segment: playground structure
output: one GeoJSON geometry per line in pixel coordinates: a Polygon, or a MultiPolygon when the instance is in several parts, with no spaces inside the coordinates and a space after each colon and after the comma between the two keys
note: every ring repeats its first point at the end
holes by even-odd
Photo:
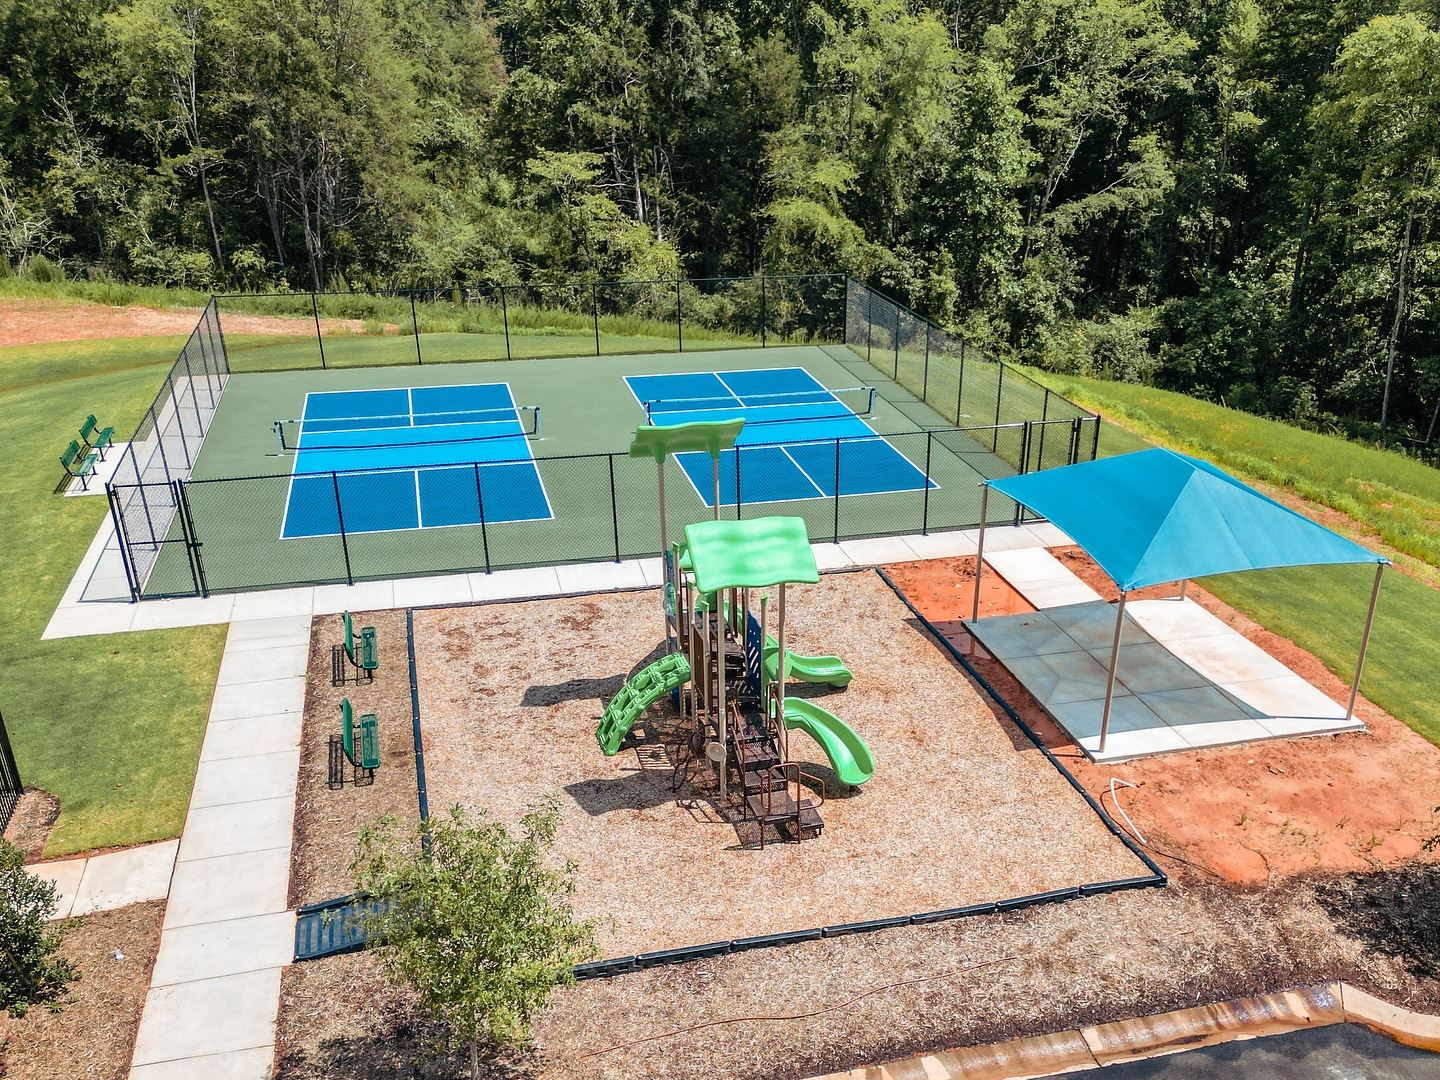
{"type": "Polygon", "coordinates": [[[676,748],[671,790],[678,791],[713,769],[719,803],[758,827],[761,848],[767,827],[794,841],[819,836],[824,826],[819,810],[826,798],[825,779],[803,767],[790,753],[790,730],[804,731],[825,753],[837,780],[856,789],[874,776],[874,757],[862,738],[841,719],[811,700],[786,698],[788,677],[845,688],[853,675],[838,656],[799,656],[786,649],[787,586],[820,580],[803,519],[771,516],[730,522],[719,520],[719,456],[734,445],[744,421],[720,420],[638,428],[630,452],[633,457],[652,457],[657,463],[664,582],[662,597],[666,654],[631,678],[608,704],[595,734],[605,755],[613,756],[644,711],[667,696],[693,724],[687,742],[676,748]],[[686,526],[684,543],[670,543],[667,524],[664,463],[668,454],[700,451],[711,455],[716,519],[686,526]],[[775,636],[769,634],[770,597],[756,590],[777,588],[775,636]]]}

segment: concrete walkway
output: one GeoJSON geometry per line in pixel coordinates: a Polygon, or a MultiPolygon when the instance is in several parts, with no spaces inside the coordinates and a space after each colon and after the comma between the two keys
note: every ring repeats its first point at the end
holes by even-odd
{"type": "Polygon", "coordinates": [[[203,1076],[235,1080],[266,1080],[271,1073],[282,968],[292,960],[295,916],[286,909],[310,625],[309,613],[234,622],[227,640],[169,896],[159,951],[134,1048],[130,1080],[167,1080],[203,1076]]]}
{"type": "Polygon", "coordinates": [[[34,864],[26,868],[32,876],[53,882],[58,888],[60,902],[54,918],[61,919],[84,915],[164,898],[168,893],[180,841],[170,840],[86,857],[34,864]]]}

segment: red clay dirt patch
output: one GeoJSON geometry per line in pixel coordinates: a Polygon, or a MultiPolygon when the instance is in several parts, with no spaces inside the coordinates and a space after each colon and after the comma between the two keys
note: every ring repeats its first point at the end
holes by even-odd
{"type": "MultiPolygon", "coordinates": [[[[1188,864],[1229,881],[1252,884],[1319,870],[1346,873],[1399,865],[1424,854],[1426,840],[1440,832],[1440,749],[1362,697],[1356,709],[1369,731],[1168,754],[1126,763],[1098,765],[1089,762],[1004,668],[982,652],[971,661],[1113,815],[1112,776],[1137,786],[1119,788],[1122,807],[1158,856],[1183,875],[1188,864]]],[[[958,621],[969,617],[974,558],[902,564],[885,568],[925,616],[941,628],[964,652],[973,648],[958,621]]],[[[1188,596],[1335,700],[1344,703],[1349,688],[1310,653],[1259,626],[1193,583],[1188,596]]],[[[1114,584],[1076,547],[1053,551],[1063,564],[1108,600],[1119,596],[1114,584]]],[[[1131,597],[1174,595],[1174,587],[1133,592],[1131,597]]]]}
{"type": "MultiPolygon", "coordinates": [[[[64,341],[137,337],[191,333],[202,313],[197,307],[161,310],[137,306],[113,307],[96,303],[0,297],[0,347],[64,341]]],[[[313,319],[229,314],[224,315],[224,331],[235,334],[314,334],[313,319]]],[[[364,333],[364,321],[351,319],[321,319],[322,330],[327,334],[364,333]]]]}

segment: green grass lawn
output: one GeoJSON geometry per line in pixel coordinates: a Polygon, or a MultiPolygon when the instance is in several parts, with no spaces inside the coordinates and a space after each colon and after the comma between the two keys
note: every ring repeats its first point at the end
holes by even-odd
{"type": "Polygon", "coordinates": [[[25,784],[49,791],[61,801],[61,814],[45,853],[51,856],[176,836],[183,824],[225,633],[223,626],[41,642],[40,636],[106,511],[105,498],[63,498],[51,493],[60,472],[58,456],[86,413],[93,411],[120,433],[129,431],[147,406],[184,339],[162,337],[0,348],[0,405],[5,437],[0,442],[0,542],[5,552],[5,572],[0,583],[0,704],[25,784]]]}
{"type": "MultiPolygon", "coordinates": [[[[1440,565],[1440,471],[1414,460],[1164,391],[1141,386],[1036,373],[1054,389],[1124,425],[1105,423],[1099,448],[1102,456],[1124,453],[1158,443],[1207,458],[1248,481],[1273,484],[1340,511],[1377,532],[1384,542],[1420,561],[1418,575],[1435,579],[1428,569],[1440,565]]],[[[1266,627],[1310,651],[1347,682],[1352,675],[1374,572],[1369,566],[1292,568],[1212,577],[1202,581],[1207,589],[1266,627]]],[[[1370,699],[1440,746],[1440,704],[1434,691],[1440,666],[1440,590],[1410,574],[1391,570],[1386,575],[1361,689],[1370,699]]]]}

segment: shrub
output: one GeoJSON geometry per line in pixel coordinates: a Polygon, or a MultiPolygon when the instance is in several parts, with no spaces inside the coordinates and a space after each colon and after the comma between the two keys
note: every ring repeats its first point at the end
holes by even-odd
{"type": "Polygon", "coordinates": [[[23,852],[0,838],[0,1009],[21,1017],[32,1004],[56,1002],[78,973],[70,962],[58,956],[62,935],[60,928],[48,922],[58,908],[58,890],[54,884],[26,873],[23,852]]]}

